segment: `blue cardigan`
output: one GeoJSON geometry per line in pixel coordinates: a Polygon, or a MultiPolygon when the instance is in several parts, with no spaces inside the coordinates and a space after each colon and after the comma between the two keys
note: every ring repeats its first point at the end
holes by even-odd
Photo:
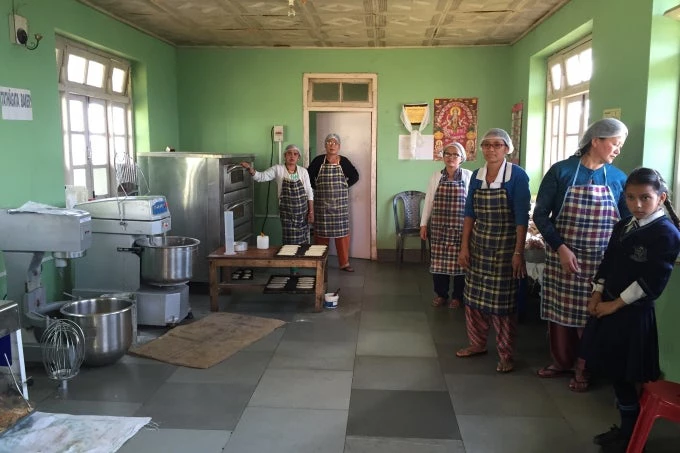
{"type": "Polygon", "coordinates": [[[533,213],[533,221],[549,246],[555,250],[565,242],[555,228],[555,221],[562,207],[566,191],[572,184],[577,168],[578,174],[574,185],[584,185],[590,182],[599,185],[605,185],[605,170],[606,172],[606,184],[610,189],[618,206],[620,216],[624,218],[631,215],[625,203],[624,189],[626,177],[624,172],[610,164],[606,164],[597,170],[592,170],[580,165],[580,157],[572,156],[554,164],[545,175],[540,185],[533,213]]]}
{"type": "MultiPolygon", "coordinates": [[[[531,197],[529,187],[529,178],[525,171],[517,165],[513,164],[510,179],[504,183],[503,187],[507,190],[508,201],[514,216],[516,225],[523,226],[528,226],[529,214],[531,197]]],[[[478,190],[482,190],[482,180],[477,179],[478,169],[472,174],[466,200],[465,211],[465,216],[468,217],[476,218],[473,205],[473,199],[474,193],[478,190]]]]}

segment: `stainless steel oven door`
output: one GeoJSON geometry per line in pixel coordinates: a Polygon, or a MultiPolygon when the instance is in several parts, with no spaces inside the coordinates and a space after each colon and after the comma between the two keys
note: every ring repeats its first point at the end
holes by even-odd
{"type": "Polygon", "coordinates": [[[241,189],[250,187],[252,183],[252,178],[249,172],[239,164],[228,164],[223,167],[223,188],[225,193],[235,191],[241,189]]]}
{"type": "Polygon", "coordinates": [[[230,205],[224,205],[224,212],[231,210],[233,213],[234,227],[235,227],[248,222],[252,220],[253,216],[253,212],[251,204],[253,203],[253,199],[246,199],[230,205]]]}

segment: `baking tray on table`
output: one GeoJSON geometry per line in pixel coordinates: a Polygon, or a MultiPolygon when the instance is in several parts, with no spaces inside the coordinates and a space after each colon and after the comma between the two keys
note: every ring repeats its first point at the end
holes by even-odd
{"type": "Polygon", "coordinates": [[[314,294],[315,292],[316,277],[304,275],[271,275],[263,291],[266,294],[314,294]],[[301,287],[301,285],[306,285],[305,287],[301,287]]]}
{"type": "MultiPolygon", "coordinates": [[[[290,246],[281,246],[275,255],[278,257],[283,257],[287,258],[296,257],[304,257],[307,252],[314,245],[310,244],[305,244],[297,246],[296,251],[294,255],[282,255],[281,252],[284,247],[292,247],[290,246]]],[[[329,247],[325,246],[324,253],[326,253],[329,247]]],[[[314,256],[317,257],[323,256],[323,254],[314,256]]],[[[317,247],[319,246],[315,246],[315,248],[317,247]]]]}

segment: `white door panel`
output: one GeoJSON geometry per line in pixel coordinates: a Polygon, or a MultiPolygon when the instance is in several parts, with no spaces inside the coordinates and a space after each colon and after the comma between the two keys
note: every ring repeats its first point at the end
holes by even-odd
{"type": "Polygon", "coordinates": [[[366,259],[370,259],[371,237],[371,208],[370,204],[371,198],[371,112],[316,112],[316,149],[318,154],[323,152],[325,137],[330,133],[337,133],[341,139],[340,155],[347,157],[356,168],[359,174],[359,181],[349,189],[350,207],[350,257],[366,259]]]}

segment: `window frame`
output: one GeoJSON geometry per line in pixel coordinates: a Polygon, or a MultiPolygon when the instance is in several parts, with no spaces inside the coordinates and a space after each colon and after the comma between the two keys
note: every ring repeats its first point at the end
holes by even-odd
{"type": "MultiPolygon", "coordinates": [[[[545,142],[543,154],[543,174],[545,174],[553,164],[568,157],[575,149],[567,149],[566,145],[568,137],[576,136],[581,137],[587,128],[589,119],[589,101],[590,79],[570,86],[567,83],[566,62],[572,57],[592,48],[592,37],[587,37],[549,57],[546,62],[546,96],[545,119],[545,142]],[[567,134],[566,128],[567,124],[567,105],[580,98],[581,110],[578,133],[567,134]],[[553,88],[552,66],[560,64],[560,88],[553,88]],[[559,118],[555,121],[555,107],[557,107],[559,118]],[[557,131],[553,130],[556,125],[557,131]]],[[[591,78],[592,76],[592,56],[591,58],[591,78]]]]}
{"type": "Polygon", "coordinates": [[[374,91],[373,86],[374,82],[372,78],[356,77],[347,77],[349,78],[339,77],[336,78],[332,77],[327,78],[319,77],[309,78],[307,82],[307,105],[310,107],[360,107],[371,108],[374,103],[374,91]],[[339,98],[337,101],[323,100],[315,100],[313,96],[315,83],[325,83],[323,84],[336,83],[339,85],[339,98]],[[343,101],[343,84],[363,84],[367,85],[367,99],[364,101],[343,101]]]}
{"type": "Polygon", "coordinates": [[[130,63],[118,57],[62,37],[57,36],[55,49],[59,90],[61,105],[63,132],[63,148],[65,183],[72,186],[74,182],[74,170],[85,168],[88,193],[95,198],[117,196],[120,190],[116,169],[117,162],[134,162],[136,156],[134,146],[134,132],[132,118],[133,107],[131,95],[131,67],[130,63]],[[74,168],[70,121],[70,107],[68,102],[72,99],[77,99],[83,103],[87,165],[74,168]],[[85,70],[85,82],[81,83],[68,80],[68,61],[72,54],[104,65],[104,74],[101,87],[87,85],[87,64],[85,70]],[[105,132],[92,133],[88,126],[89,104],[99,104],[103,106],[105,132]],[[106,148],[106,164],[95,164],[92,160],[92,151],[90,138],[92,136],[105,134],[106,148]],[[107,193],[94,193],[94,181],[95,169],[107,168],[107,193]],[[124,109],[124,134],[114,133],[113,120],[113,110],[116,106],[124,109]],[[112,73],[115,68],[125,71],[125,77],[123,93],[114,92],[112,84],[112,73]],[[122,153],[116,153],[115,144],[117,138],[119,144],[122,137],[126,148],[122,153]]]}

